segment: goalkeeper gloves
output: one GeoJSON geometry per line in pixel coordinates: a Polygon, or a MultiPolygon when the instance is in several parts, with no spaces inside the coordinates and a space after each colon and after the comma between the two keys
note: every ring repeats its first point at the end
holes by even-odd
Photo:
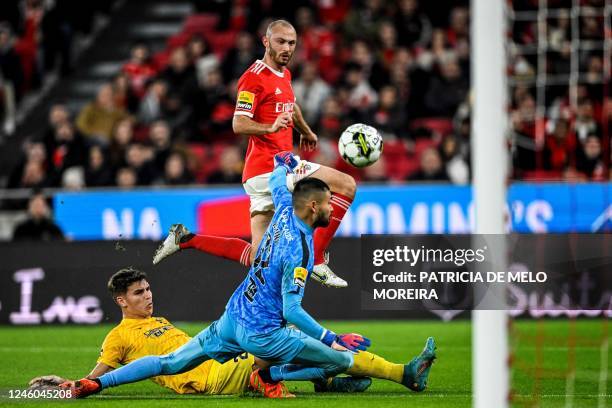
{"type": "Polygon", "coordinates": [[[355,333],[343,334],[338,335],[331,331],[327,330],[326,329],[321,339],[323,343],[331,347],[334,341],[338,344],[344,347],[353,352],[364,351],[371,345],[371,341],[367,338],[355,333]]]}
{"type": "Polygon", "coordinates": [[[299,163],[299,160],[291,152],[287,151],[282,152],[278,153],[274,156],[275,167],[281,166],[285,167],[288,172],[292,173],[299,163]]]}

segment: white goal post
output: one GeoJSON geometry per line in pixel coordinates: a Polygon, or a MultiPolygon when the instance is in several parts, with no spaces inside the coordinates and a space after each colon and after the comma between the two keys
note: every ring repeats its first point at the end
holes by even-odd
{"type": "MultiPolygon", "coordinates": [[[[471,70],[473,103],[472,136],[473,199],[475,207],[475,234],[505,234],[504,214],[506,203],[506,186],[508,162],[508,153],[504,135],[507,128],[506,97],[505,29],[505,0],[471,0],[471,70]]],[[[508,352],[507,315],[505,310],[493,311],[472,311],[473,399],[473,408],[504,408],[508,406],[509,377],[507,362],[508,352]]],[[[505,267],[505,248],[498,248],[496,266],[505,267]]]]}

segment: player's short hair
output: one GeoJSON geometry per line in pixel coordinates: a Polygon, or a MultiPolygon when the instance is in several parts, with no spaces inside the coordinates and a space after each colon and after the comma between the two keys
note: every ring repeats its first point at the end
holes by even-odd
{"type": "Polygon", "coordinates": [[[273,21],[267,26],[266,33],[266,37],[270,38],[272,34],[272,30],[278,25],[293,29],[295,31],[296,31],[292,24],[286,20],[280,19],[278,20],[273,21]]]}
{"type": "Polygon", "coordinates": [[[129,267],[121,269],[112,275],[108,282],[107,287],[113,299],[117,297],[126,293],[128,288],[131,284],[135,282],[139,282],[144,279],[147,279],[147,276],[145,272],[136,269],[132,267],[129,267]]]}
{"type": "Polygon", "coordinates": [[[295,184],[294,188],[292,201],[294,207],[301,207],[304,203],[314,199],[318,201],[324,193],[331,190],[327,183],[315,177],[307,177],[300,180],[295,184]]]}

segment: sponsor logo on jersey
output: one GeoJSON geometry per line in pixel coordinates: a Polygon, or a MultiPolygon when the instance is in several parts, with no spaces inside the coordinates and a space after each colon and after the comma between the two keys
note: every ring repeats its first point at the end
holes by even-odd
{"type": "Polygon", "coordinates": [[[252,110],[255,96],[253,93],[246,91],[242,91],[238,93],[237,104],[237,109],[248,110],[252,110]]]}
{"type": "Polygon", "coordinates": [[[287,103],[277,102],[275,105],[275,111],[276,113],[289,112],[293,112],[294,103],[287,103]]]}
{"type": "Polygon", "coordinates": [[[308,273],[306,269],[301,267],[296,267],[294,270],[294,285],[304,288],[308,273]]]}
{"type": "Polygon", "coordinates": [[[173,327],[172,325],[166,325],[161,327],[152,329],[145,332],[144,335],[149,338],[152,337],[159,337],[163,335],[166,332],[174,328],[173,327]]]}

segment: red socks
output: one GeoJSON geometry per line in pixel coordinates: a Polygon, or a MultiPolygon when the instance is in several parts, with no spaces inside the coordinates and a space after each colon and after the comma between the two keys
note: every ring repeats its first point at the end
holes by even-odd
{"type": "Polygon", "coordinates": [[[316,228],[314,235],[314,253],[315,251],[314,266],[324,262],[324,254],[348,209],[352,203],[353,199],[338,193],[332,193],[331,204],[333,208],[333,213],[328,226],[324,228],[316,228]]]}
{"type": "Polygon", "coordinates": [[[239,262],[246,266],[251,266],[251,244],[248,242],[238,238],[229,238],[206,235],[192,235],[192,237],[185,242],[181,242],[179,245],[181,249],[190,248],[194,248],[210,254],[239,262]]]}
{"type": "MultiPolygon", "coordinates": [[[[251,243],[237,238],[229,238],[207,235],[198,235],[190,234],[186,241],[179,244],[181,249],[194,248],[210,254],[239,262],[246,266],[251,266],[251,243]]],[[[352,202],[353,199],[337,193],[333,193],[331,200],[331,204],[333,208],[333,213],[328,226],[324,228],[319,228],[315,230],[314,239],[314,248],[315,252],[314,265],[324,263],[324,253],[352,202]]]]}

